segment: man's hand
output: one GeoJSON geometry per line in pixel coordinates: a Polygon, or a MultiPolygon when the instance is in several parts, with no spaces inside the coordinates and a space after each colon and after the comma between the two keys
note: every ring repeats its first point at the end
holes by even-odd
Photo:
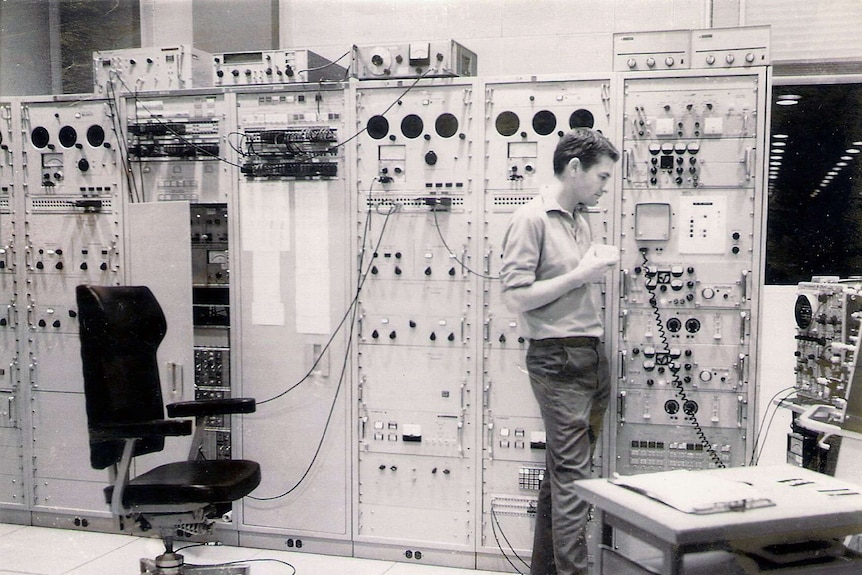
{"type": "Polygon", "coordinates": [[[586,282],[592,282],[602,279],[607,271],[619,264],[620,257],[618,248],[612,245],[596,244],[592,244],[589,248],[576,268],[581,272],[586,282]]]}

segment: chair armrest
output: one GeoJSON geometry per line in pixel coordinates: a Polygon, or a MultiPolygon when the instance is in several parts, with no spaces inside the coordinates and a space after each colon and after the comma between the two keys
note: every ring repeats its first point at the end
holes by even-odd
{"type": "Polygon", "coordinates": [[[196,417],[227,414],[242,414],[255,412],[256,408],[256,403],[254,398],[226,398],[224,399],[212,399],[172,403],[166,406],[167,413],[169,417],[196,417]]]}
{"type": "Polygon", "coordinates": [[[183,436],[192,434],[192,422],[188,420],[155,420],[143,422],[124,424],[103,425],[89,429],[91,440],[101,441],[118,440],[149,437],[183,436]]]}

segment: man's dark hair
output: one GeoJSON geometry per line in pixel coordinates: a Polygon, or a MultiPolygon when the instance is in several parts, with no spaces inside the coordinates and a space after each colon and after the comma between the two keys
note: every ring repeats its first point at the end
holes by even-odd
{"type": "Polygon", "coordinates": [[[575,157],[579,158],[582,167],[587,170],[597,163],[601,157],[606,156],[615,161],[619,160],[620,154],[611,142],[600,132],[587,128],[575,128],[562,136],[556,147],[553,158],[553,167],[555,175],[562,173],[569,161],[575,157]]]}

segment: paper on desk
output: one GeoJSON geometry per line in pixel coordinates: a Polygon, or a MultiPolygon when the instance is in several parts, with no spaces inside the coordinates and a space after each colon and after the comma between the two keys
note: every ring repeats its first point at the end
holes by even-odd
{"type": "Polygon", "coordinates": [[[631,476],[618,476],[609,481],[614,484],[630,489],[687,513],[704,514],[744,510],[775,505],[771,500],[763,496],[752,485],[703,473],[686,470],[669,471],[631,476]]]}

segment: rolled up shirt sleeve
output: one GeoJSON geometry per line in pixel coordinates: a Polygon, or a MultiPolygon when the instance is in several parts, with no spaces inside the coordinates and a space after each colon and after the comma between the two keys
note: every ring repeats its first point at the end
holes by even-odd
{"type": "Polygon", "coordinates": [[[503,239],[502,250],[502,265],[500,277],[504,291],[515,288],[531,285],[536,281],[536,272],[540,261],[542,245],[542,220],[530,217],[530,211],[517,211],[510,221],[503,239]]]}

